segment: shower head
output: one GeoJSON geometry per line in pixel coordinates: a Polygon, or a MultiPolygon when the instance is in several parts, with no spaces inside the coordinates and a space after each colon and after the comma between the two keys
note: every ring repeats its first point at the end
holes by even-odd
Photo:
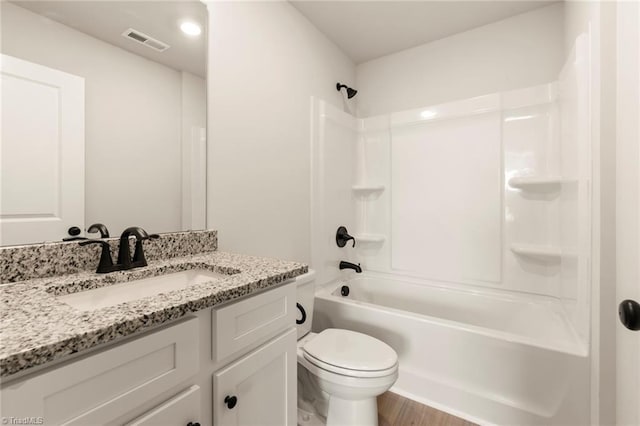
{"type": "Polygon", "coordinates": [[[337,82],[336,87],[339,92],[342,88],[346,88],[347,95],[348,99],[350,99],[354,97],[357,93],[357,90],[349,87],[343,84],[337,82]]]}

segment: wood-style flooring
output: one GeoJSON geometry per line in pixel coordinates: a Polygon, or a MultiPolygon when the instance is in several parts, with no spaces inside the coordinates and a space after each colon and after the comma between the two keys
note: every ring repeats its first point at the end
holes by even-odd
{"type": "Polygon", "coordinates": [[[478,426],[473,423],[411,400],[390,392],[387,392],[377,398],[379,426],[478,426]]]}

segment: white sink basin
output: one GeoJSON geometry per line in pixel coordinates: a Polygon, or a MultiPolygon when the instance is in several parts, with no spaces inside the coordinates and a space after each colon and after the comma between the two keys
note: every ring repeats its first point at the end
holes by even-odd
{"type": "Polygon", "coordinates": [[[175,290],[182,289],[199,284],[229,277],[228,275],[202,269],[194,269],[116,284],[61,296],[58,299],[75,308],[84,311],[89,311],[111,306],[175,290]]]}

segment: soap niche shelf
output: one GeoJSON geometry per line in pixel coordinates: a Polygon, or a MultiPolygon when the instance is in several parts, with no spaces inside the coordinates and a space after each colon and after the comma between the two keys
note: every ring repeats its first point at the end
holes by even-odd
{"type": "Polygon", "coordinates": [[[365,195],[384,192],[382,191],[386,190],[384,185],[353,185],[352,187],[352,191],[356,194],[365,195]]]}
{"type": "Polygon", "coordinates": [[[508,180],[508,184],[510,187],[527,191],[549,192],[558,191],[563,184],[576,183],[577,180],[567,179],[557,176],[529,176],[527,177],[513,177],[508,180]]]}
{"type": "Polygon", "coordinates": [[[509,247],[514,254],[521,256],[552,261],[559,261],[562,257],[569,258],[577,257],[576,250],[567,249],[555,246],[528,244],[513,244],[509,247]]]}

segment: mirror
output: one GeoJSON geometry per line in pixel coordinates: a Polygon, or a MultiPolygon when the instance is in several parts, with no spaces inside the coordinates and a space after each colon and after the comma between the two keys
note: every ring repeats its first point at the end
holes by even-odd
{"type": "Polygon", "coordinates": [[[206,212],[206,6],[199,1],[151,1],[129,2],[99,1],[6,1],[1,4],[2,108],[0,223],[0,245],[11,245],[61,240],[74,234],[73,227],[80,228],[77,237],[100,237],[84,230],[94,223],[105,223],[113,238],[130,226],[140,226],[153,233],[205,228],[206,212]]]}

